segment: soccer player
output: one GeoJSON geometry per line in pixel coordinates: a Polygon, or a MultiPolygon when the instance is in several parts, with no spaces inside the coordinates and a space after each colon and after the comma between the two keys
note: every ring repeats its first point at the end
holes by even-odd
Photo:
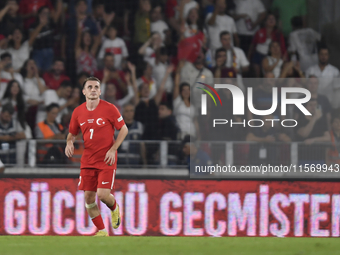
{"type": "Polygon", "coordinates": [[[84,190],[85,194],[85,206],[94,224],[99,230],[95,236],[108,236],[100,212],[96,203],[96,194],[101,201],[106,204],[111,211],[112,223],[113,228],[117,229],[121,223],[119,211],[119,207],[114,197],[110,192],[113,187],[117,165],[117,150],[125,138],[128,133],[128,129],[124,121],[117,108],[112,104],[99,99],[101,94],[100,85],[100,80],[94,77],[88,77],[83,84],[83,93],[86,98],[86,102],[77,107],[73,112],[69,128],[69,133],[67,137],[67,144],[65,150],[66,157],[72,157],[74,150],[74,141],[80,130],[82,132],[85,148],[81,160],[81,169],[78,186],[79,190],[84,190]],[[120,130],[115,142],[114,135],[115,129],[120,130]]]}

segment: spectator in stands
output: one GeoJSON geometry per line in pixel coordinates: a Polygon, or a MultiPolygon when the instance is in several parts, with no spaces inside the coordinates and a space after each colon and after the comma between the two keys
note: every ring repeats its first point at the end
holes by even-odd
{"type": "Polygon", "coordinates": [[[66,65],[67,63],[66,69],[67,67],[68,74],[72,79],[76,78],[75,68],[76,64],[75,59],[75,51],[74,53],[76,39],[77,35],[77,30],[81,27],[83,32],[87,31],[94,37],[94,41],[101,40],[97,25],[95,21],[91,16],[87,14],[87,0],[77,0],[76,3],[75,14],[66,19],[64,31],[65,31],[62,38],[61,47],[61,57],[67,60],[66,65]]]}
{"type": "Polygon", "coordinates": [[[183,73],[184,66],[182,69],[183,61],[178,68],[176,72],[173,95],[173,102],[174,116],[176,117],[177,123],[181,132],[181,136],[182,140],[187,134],[193,137],[199,137],[199,128],[198,123],[196,117],[196,109],[192,103],[190,97],[190,93],[191,87],[189,83],[185,82],[180,82],[180,73],[183,73]]]}
{"type": "Polygon", "coordinates": [[[7,0],[6,3],[5,7],[0,11],[0,23],[1,21],[0,34],[7,36],[8,36],[13,32],[15,28],[23,29],[23,22],[21,17],[18,13],[19,7],[17,0],[7,0]]]}
{"type": "Polygon", "coordinates": [[[151,5],[150,0],[139,0],[139,8],[136,13],[134,19],[134,29],[135,27],[134,36],[134,40],[133,40],[135,44],[141,44],[147,41],[151,34],[151,26],[150,17],[151,5]]]}
{"type": "Polygon", "coordinates": [[[63,81],[69,81],[70,79],[69,77],[64,74],[65,66],[64,67],[64,62],[62,59],[58,58],[56,58],[53,63],[52,68],[50,72],[45,72],[43,76],[43,80],[44,79],[46,84],[49,89],[57,90],[60,86],[63,81]]]}
{"type": "Polygon", "coordinates": [[[279,21],[280,27],[285,37],[289,37],[288,36],[291,31],[291,28],[290,23],[291,19],[296,16],[301,16],[303,21],[303,27],[306,23],[307,6],[306,1],[307,0],[298,0],[290,1],[288,4],[287,1],[281,0],[274,0],[271,6],[271,10],[277,14],[275,15],[281,19],[279,21]]]}
{"type": "MultiPolygon", "coordinates": [[[[201,50],[194,63],[193,63],[186,61],[184,65],[181,69],[180,78],[180,83],[185,83],[189,84],[190,88],[193,89],[197,82],[202,82],[211,85],[213,84],[213,75],[211,71],[204,66],[204,55],[203,50],[201,50]]],[[[192,92],[196,94],[195,95],[194,99],[199,97],[201,92],[199,91],[201,90],[196,89],[196,90],[192,92]]],[[[195,104],[196,103],[192,101],[192,103],[194,103],[195,104]]]]}
{"type": "MultiPolygon", "coordinates": [[[[55,140],[64,140],[66,135],[63,126],[59,123],[58,123],[56,119],[58,115],[59,109],[59,105],[55,103],[52,103],[46,107],[46,119],[38,123],[35,129],[35,135],[36,139],[55,140]]],[[[56,143],[52,143],[38,142],[38,150],[37,148],[38,162],[45,164],[58,163],[63,163],[63,159],[64,159],[60,144],[56,143]]]]}
{"type": "MultiPolygon", "coordinates": [[[[269,72],[265,74],[265,75],[263,83],[259,85],[259,88],[253,92],[253,105],[255,109],[260,110],[267,110],[271,108],[273,103],[273,87],[276,87],[278,82],[275,78],[274,74],[269,72]]],[[[280,117],[280,99],[278,94],[278,105],[274,113],[273,112],[274,117],[279,119],[280,117]]],[[[253,116],[253,115],[249,110],[248,115],[248,119],[253,119],[257,116],[253,116]]]]}
{"type": "Polygon", "coordinates": [[[15,110],[11,103],[8,103],[4,105],[3,104],[0,116],[0,141],[2,150],[5,150],[9,152],[7,156],[3,157],[2,160],[4,164],[16,164],[16,156],[15,152],[16,146],[16,141],[18,141],[26,138],[25,133],[22,127],[19,122],[15,119],[13,117],[15,110]]]}
{"type": "Polygon", "coordinates": [[[173,115],[171,107],[169,103],[160,103],[158,111],[158,116],[159,120],[158,127],[157,132],[158,130],[158,140],[175,140],[177,139],[177,135],[179,131],[176,120],[175,116],[173,115]]]}
{"type": "Polygon", "coordinates": [[[250,164],[260,165],[261,163],[278,164],[279,157],[280,153],[280,146],[277,144],[273,144],[276,142],[290,142],[291,140],[286,134],[279,131],[278,128],[272,127],[272,121],[266,121],[266,119],[272,119],[276,118],[272,115],[267,116],[262,116],[261,119],[264,123],[262,127],[254,127],[250,128],[245,141],[256,142],[256,144],[251,144],[250,146],[249,159],[251,160],[250,164]]]}
{"type": "Polygon", "coordinates": [[[145,144],[143,142],[139,142],[141,140],[144,132],[144,127],[142,123],[138,121],[134,120],[135,114],[135,106],[131,104],[126,104],[123,108],[122,115],[126,125],[127,125],[129,132],[124,141],[118,150],[118,164],[138,165],[142,163],[144,166],[147,164],[145,144]],[[132,142],[134,141],[139,141],[137,142],[132,142]]]}
{"type": "Polygon", "coordinates": [[[160,36],[163,42],[165,42],[167,38],[168,36],[169,38],[170,34],[169,28],[167,24],[162,18],[162,9],[161,5],[157,5],[152,9],[151,16],[151,33],[158,33],[160,36]]]}
{"type": "Polygon", "coordinates": [[[23,91],[25,102],[27,109],[26,119],[27,123],[33,131],[36,121],[36,116],[39,105],[43,104],[43,99],[42,95],[47,89],[45,82],[39,75],[38,69],[33,59],[29,59],[25,61],[25,62],[21,70],[21,73],[23,77],[23,91]]]}
{"type": "Polygon", "coordinates": [[[30,54],[31,42],[27,40],[25,42],[23,35],[22,30],[18,28],[17,28],[15,29],[14,29],[12,34],[8,37],[9,41],[8,42],[8,47],[6,51],[10,53],[12,57],[13,69],[14,67],[15,72],[19,72],[20,69],[23,65],[25,61],[29,58],[30,54]]]}
{"type": "Polygon", "coordinates": [[[50,11],[47,6],[39,7],[38,13],[38,17],[36,21],[30,26],[30,36],[29,43],[33,46],[32,57],[35,61],[39,69],[45,71],[49,69],[53,63],[54,53],[53,49],[54,45],[54,38],[55,24],[50,18],[50,11]]]}
{"type": "Polygon", "coordinates": [[[233,19],[229,16],[225,14],[226,6],[226,0],[215,0],[215,8],[213,13],[209,13],[206,18],[207,29],[208,35],[210,41],[209,46],[211,52],[215,52],[215,50],[221,47],[220,34],[223,31],[228,31],[232,36],[231,44],[238,46],[239,44],[239,40],[235,23],[233,19]]]}
{"type": "MultiPolygon", "coordinates": [[[[149,97],[150,99],[154,97],[157,93],[157,87],[156,81],[152,76],[153,71],[153,67],[149,64],[151,63],[145,63],[143,66],[143,75],[139,78],[137,80],[137,86],[139,89],[144,85],[149,87],[149,97]]],[[[165,76],[161,77],[164,78],[164,77],[165,76]]]]}
{"type": "Polygon", "coordinates": [[[22,90],[20,86],[16,80],[13,80],[9,81],[5,92],[0,104],[4,105],[8,103],[11,103],[15,110],[14,115],[13,113],[13,118],[18,120],[24,130],[25,128],[25,103],[22,90]]]}
{"type": "Polygon", "coordinates": [[[280,78],[305,78],[305,76],[302,70],[301,71],[300,62],[298,61],[289,61],[291,62],[286,62],[284,63],[281,71],[280,78]]]}
{"type": "MultiPolygon", "coordinates": [[[[80,72],[82,73],[78,74],[77,79],[77,83],[76,88],[79,88],[80,89],[79,94],[79,105],[80,105],[86,101],[85,95],[83,94],[82,89],[82,85],[84,82],[86,78],[90,77],[90,74],[89,74],[85,72],[80,72]]],[[[103,87],[102,85],[101,87],[103,87]]]]}
{"type": "Polygon", "coordinates": [[[1,62],[0,60],[0,75],[1,79],[0,84],[0,98],[2,98],[7,88],[7,85],[9,81],[14,79],[14,80],[18,81],[19,85],[23,87],[23,79],[21,75],[21,74],[14,72],[14,71],[12,63],[12,57],[10,53],[6,52],[0,55],[1,62]]]}
{"type": "Polygon", "coordinates": [[[119,37],[117,37],[117,29],[114,25],[110,25],[107,32],[107,38],[104,39],[103,43],[98,56],[99,60],[103,61],[103,60],[105,53],[109,52],[113,54],[114,54],[114,67],[119,70],[123,69],[123,64],[126,60],[129,55],[128,52],[126,45],[124,41],[124,40],[119,37]]]}
{"type": "Polygon", "coordinates": [[[65,139],[65,135],[64,131],[63,126],[56,121],[59,111],[59,105],[55,103],[52,103],[46,107],[46,112],[47,112],[45,120],[38,123],[35,129],[35,138],[40,139],[50,139],[61,140],[65,139]]]}
{"type": "Polygon", "coordinates": [[[39,72],[34,60],[32,59],[27,59],[24,64],[21,70],[21,72],[23,79],[23,92],[25,97],[26,103],[29,106],[36,106],[43,103],[42,94],[49,88],[47,88],[44,80],[39,76],[39,72]]]}
{"type": "Polygon", "coordinates": [[[244,91],[244,87],[242,79],[242,74],[247,73],[249,69],[249,62],[247,59],[245,54],[242,49],[235,46],[233,48],[231,41],[231,37],[230,33],[226,31],[222,31],[220,35],[221,45],[222,43],[222,48],[224,48],[227,54],[226,57],[226,66],[229,68],[233,69],[234,71],[237,75],[237,82],[239,87],[244,91]]]}
{"type": "Polygon", "coordinates": [[[281,74],[281,72],[284,62],[281,51],[280,44],[276,41],[272,41],[269,46],[269,49],[268,54],[262,61],[262,68],[263,74],[270,72],[273,73],[275,78],[279,78],[281,74]]]}
{"type": "Polygon", "coordinates": [[[152,67],[155,65],[156,55],[156,53],[162,45],[162,42],[161,37],[159,33],[153,33],[151,37],[139,48],[138,52],[139,54],[144,56],[144,61],[148,62],[152,67]]]}
{"type": "Polygon", "coordinates": [[[265,26],[256,32],[251,45],[249,49],[248,56],[249,61],[250,59],[254,69],[255,77],[260,77],[261,72],[260,68],[263,60],[269,52],[269,46],[272,41],[276,41],[279,42],[282,56],[285,56],[286,50],[284,38],[282,33],[277,29],[277,25],[276,18],[273,14],[268,14],[265,20],[265,26]]]}
{"type": "Polygon", "coordinates": [[[141,122],[145,127],[143,135],[143,139],[148,140],[153,140],[157,139],[157,134],[158,112],[158,107],[161,101],[164,92],[166,80],[173,70],[173,66],[172,65],[167,68],[166,76],[164,76],[160,86],[155,96],[150,99],[150,87],[148,83],[144,83],[139,87],[139,91],[140,97],[136,99],[136,107],[135,120],[141,122]]]}
{"type": "Polygon", "coordinates": [[[330,136],[332,144],[331,147],[326,150],[326,162],[328,165],[339,164],[340,164],[340,154],[339,149],[340,149],[339,145],[340,137],[340,116],[338,115],[333,115],[331,123],[330,136]]]}
{"type": "Polygon", "coordinates": [[[58,21],[62,11],[63,0],[57,0],[56,3],[56,7],[55,11],[54,8],[50,0],[37,0],[33,1],[29,0],[21,0],[20,2],[20,6],[19,10],[24,20],[25,27],[26,29],[30,27],[30,25],[34,23],[36,17],[38,13],[39,16],[39,9],[43,7],[49,8],[48,9],[51,14],[51,19],[52,17],[54,24],[58,21]]]}
{"type": "Polygon", "coordinates": [[[107,14],[105,10],[105,6],[104,2],[100,1],[93,1],[92,4],[92,10],[93,10],[92,14],[97,24],[98,30],[99,28],[99,33],[101,36],[105,35],[110,25],[114,19],[115,17],[115,13],[114,12],[108,13],[107,14]]]}
{"type": "MultiPolygon", "coordinates": [[[[168,51],[166,47],[161,47],[156,57],[156,61],[155,65],[152,70],[152,77],[154,77],[155,82],[158,88],[160,85],[162,80],[166,73],[167,68],[169,65],[168,63],[169,59],[169,55],[168,51]]],[[[165,87],[167,94],[171,94],[173,90],[173,80],[171,76],[169,76],[166,82],[165,87]]]]}
{"type": "Polygon", "coordinates": [[[236,23],[236,26],[240,40],[240,47],[244,52],[248,53],[249,48],[251,44],[253,37],[259,28],[266,16],[266,10],[261,0],[235,0],[235,9],[231,15],[234,19],[236,23]]]}
{"type": "Polygon", "coordinates": [[[81,73],[82,72],[87,72],[91,75],[95,75],[94,74],[97,70],[97,62],[96,58],[97,50],[99,46],[99,42],[97,39],[95,42],[93,37],[90,33],[86,31],[84,33],[80,28],[77,30],[78,34],[75,47],[75,53],[77,65],[77,74],[81,73]]]}
{"type": "Polygon", "coordinates": [[[78,98],[70,98],[70,97],[72,93],[72,85],[70,81],[63,81],[58,89],[56,90],[49,89],[44,92],[42,96],[43,97],[44,105],[41,105],[38,110],[37,119],[37,123],[41,122],[42,121],[46,118],[46,109],[45,107],[52,103],[55,103],[59,105],[59,112],[57,118],[57,123],[61,123],[62,116],[68,114],[68,109],[66,108],[73,104],[75,100],[78,100],[78,98]]]}
{"type": "Polygon", "coordinates": [[[181,28],[181,33],[182,31],[181,37],[187,38],[196,35],[198,32],[203,30],[203,26],[200,21],[199,18],[198,7],[199,7],[196,1],[181,1],[180,5],[179,16],[179,25],[181,28]]]}
{"type": "Polygon", "coordinates": [[[113,104],[117,107],[119,111],[121,111],[123,106],[131,101],[135,96],[138,93],[136,83],[136,75],[135,66],[129,62],[128,65],[131,75],[128,71],[125,75],[125,79],[127,83],[128,91],[127,95],[123,98],[121,99],[117,99],[116,96],[117,92],[116,87],[113,83],[106,83],[106,84],[102,82],[101,86],[106,88],[105,89],[105,93],[103,97],[103,99],[113,104]]]}
{"type": "Polygon", "coordinates": [[[229,77],[233,78],[236,77],[236,73],[234,69],[232,68],[227,68],[226,65],[227,56],[226,58],[227,53],[225,49],[224,48],[220,48],[216,50],[215,57],[215,62],[216,64],[211,70],[214,76],[214,78],[225,78],[229,77]]]}
{"type": "Polygon", "coordinates": [[[317,32],[311,28],[303,28],[303,18],[299,16],[296,16],[291,19],[291,23],[293,30],[289,35],[289,46],[288,50],[291,56],[292,60],[299,60],[301,68],[304,73],[308,68],[312,66],[317,65],[318,61],[317,52],[317,42],[321,40],[321,35],[317,32]]]}
{"type": "MultiPolygon", "coordinates": [[[[327,126],[330,131],[331,125],[331,117],[332,107],[327,97],[323,95],[322,95],[318,92],[319,82],[318,78],[316,77],[311,77],[307,80],[306,87],[310,92],[311,94],[311,99],[317,101],[317,108],[322,110],[322,116],[326,116],[327,126]]],[[[295,119],[298,119],[300,115],[304,115],[299,110],[295,116],[295,119]]]]}
{"type": "MultiPolygon", "coordinates": [[[[107,83],[111,83],[115,85],[117,91],[116,96],[117,100],[122,98],[126,95],[127,91],[127,85],[125,79],[125,75],[123,71],[119,70],[114,67],[114,56],[111,52],[107,52],[104,56],[104,66],[103,70],[98,70],[95,75],[95,77],[96,77],[102,81],[102,83],[106,84],[107,83]]],[[[103,86],[102,91],[101,91],[104,96],[105,94],[105,86],[103,86]]]]}
{"type": "MultiPolygon", "coordinates": [[[[187,162],[190,175],[209,174],[209,172],[204,172],[195,171],[197,166],[201,167],[201,168],[207,167],[212,165],[212,161],[207,153],[197,146],[197,145],[194,138],[188,135],[183,138],[182,143],[182,150],[186,157],[187,155],[187,162]]],[[[206,171],[206,168],[205,169],[201,169],[201,170],[206,171]]]]}
{"type": "Polygon", "coordinates": [[[313,99],[306,103],[306,109],[313,115],[309,116],[301,115],[298,120],[297,133],[298,138],[303,141],[307,144],[311,144],[317,142],[330,142],[330,137],[329,132],[327,126],[327,121],[326,116],[318,106],[317,100],[313,99]]]}
{"type": "Polygon", "coordinates": [[[324,163],[325,153],[326,147],[329,146],[321,143],[327,143],[331,141],[330,133],[328,131],[326,115],[323,114],[321,109],[318,107],[318,103],[315,99],[311,99],[305,106],[308,111],[313,115],[310,116],[300,115],[298,120],[298,125],[296,126],[297,136],[296,136],[299,141],[304,141],[305,146],[304,144],[299,145],[298,156],[299,154],[299,164],[310,163],[324,163]],[[315,143],[320,143],[312,147],[312,144],[315,143]]]}
{"type": "Polygon", "coordinates": [[[319,47],[318,56],[319,61],[317,65],[312,66],[306,70],[306,77],[314,76],[319,78],[319,83],[318,92],[323,95],[327,96],[333,107],[336,108],[339,106],[339,102],[338,98],[339,88],[338,82],[333,79],[340,77],[339,76],[339,69],[333,65],[329,64],[329,50],[325,46],[319,47]]]}

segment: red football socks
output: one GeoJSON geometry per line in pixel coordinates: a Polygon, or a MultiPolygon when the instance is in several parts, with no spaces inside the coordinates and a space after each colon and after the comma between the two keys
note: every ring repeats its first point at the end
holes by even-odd
{"type": "Polygon", "coordinates": [[[114,205],[110,206],[107,205],[108,208],[112,211],[114,211],[116,208],[116,202],[115,200],[114,205]]]}
{"type": "Polygon", "coordinates": [[[98,230],[102,230],[105,229],[105,228],[102,217],[101,216],[101,215],[98,216],[92,219],[93,224],[97,227],[98,230]]]}

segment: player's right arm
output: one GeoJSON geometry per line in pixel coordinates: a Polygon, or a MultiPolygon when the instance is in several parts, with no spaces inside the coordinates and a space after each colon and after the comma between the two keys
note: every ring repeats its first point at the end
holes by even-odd
{"type": "Polygon", "coordinates": [[[65,153],[68,158],[72,157],[74,152],[74,142],[76,138],[77,137],[70,133],[69,133],[67,137],[67,144],[65,149],[65,153]]]}
{"type": "Polygon", "coordinates": [[[76,139],[77,134],[79,134],[80,128],[78,121],[77,122],[78,116],[78,108],[76,108],[73,113],[70,122],[69,129],[69,133],[67,137],[67,142],[65,150],[65,155],[69,158],[73,156],[74,150],[74,143],[76,139]]]}

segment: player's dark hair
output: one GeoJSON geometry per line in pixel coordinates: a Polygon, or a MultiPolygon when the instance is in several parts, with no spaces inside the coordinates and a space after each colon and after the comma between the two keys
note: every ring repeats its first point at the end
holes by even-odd
{"type": "Polygon", "coordinates": [[[59,109],[59,104],[55,103],[52,103],[47,106],[46,107],[46,112],[49,113],[52,109],[57,108],[59,109]]]}
{"type": "Polygon", "coordinates": [[[224,35],[229,35],[231,34],[227,31],[224,31],[220,32],[219,38],[221,39],[224,35]]]}
{"type": "Polygon", "coordinates": [[[10,53],[6,52],[0,55],[0,59],[3,60],[8,57],[10,57],[12,60],[12,55],[10,53]]]}
{"type": "Polygon", "coordinates": [[[2,106],[2,108],[1,112],[3,113],[7,112],[12,115],[14,114],[15,110],[12,104],[13,103],[8,102],[8,103],[2,106]]]}
{"type": "Polygon", "coordinates": [[[101,83],[99,79],[95,77],[91,76],[91,77],[86,78],[82,86],[84,90],[84,87],[87,81],[96,81],[100,84],[101,83]]]}

